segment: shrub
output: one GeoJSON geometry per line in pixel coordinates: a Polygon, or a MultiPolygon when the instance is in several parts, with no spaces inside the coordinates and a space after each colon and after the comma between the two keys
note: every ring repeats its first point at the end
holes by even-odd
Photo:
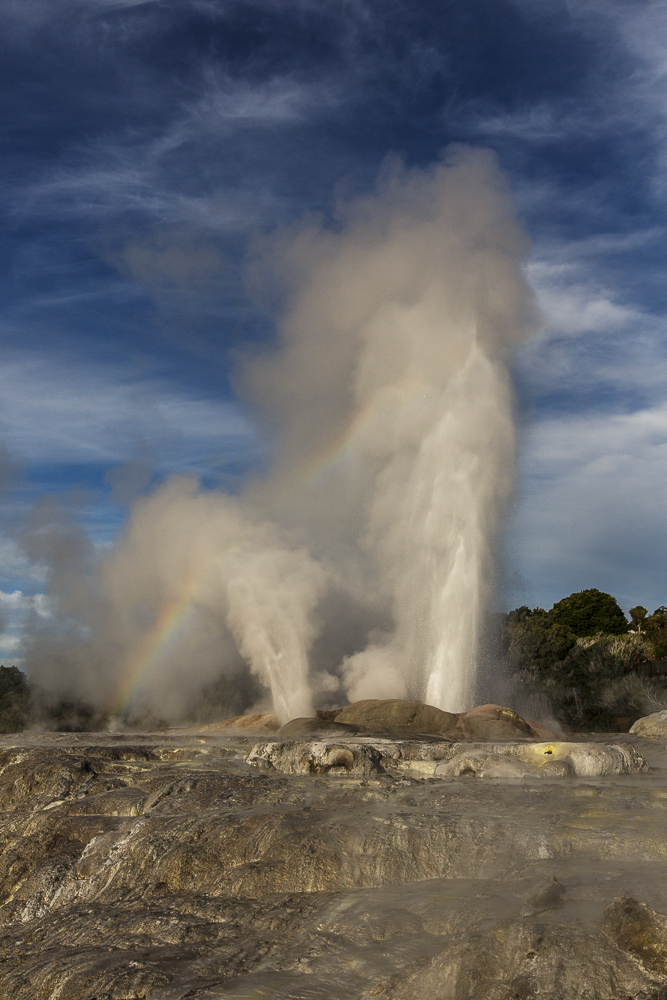
{"type": "Polygon", "coordinates": [[[30,695],[26,677],[16,666],[6,667],[0,664],[0,732],[5,733],[18,732],[26,727],[30,711],[30,695]]]}
{"type": "Polygon", "coordinates": [[[601,633],[612,635],[621,635],[628,632],[628,623],[616,600],[610,595],[593,588],[572,594],[556,603],[547,615],[552,623],[568,627],[579,637],[591,636],[601,633]]]}

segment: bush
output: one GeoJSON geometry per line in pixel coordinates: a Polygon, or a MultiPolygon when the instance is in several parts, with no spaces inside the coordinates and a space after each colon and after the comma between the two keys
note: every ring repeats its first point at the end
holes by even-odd
{"type": "Polygon", "coordinates": [[[547,615],[552,623],[568,627],[578,637],[594,636],[599,633],[611,635],[621,635],[628,632],[628,623],[616,600],[610,595],[593,588],[572,594],[555,604],[547,615]]]}
{"type": "Polygon", "coordinates": [[[30,712],[30,695],[26,677],[16,666],[6,667],[0,664],[0,733],[9,733],[21,731],[27,724],[30,712]]]}
{"type": "Polygon", "coordinates": [[[653,685],[621,683],[627,676],[632,675],[639,662],[653,657],[654,646],[647,633],[628,633],[627,623],[614,599],[597,591],[584,591],[583,595],[593,595],[593,599],[579,600],[583,594],[576,594],[555,605],[551,612],[523,607],[509,613],[504,620],[504,643],[505,663],[521,696],[530,703],[546,706],[544,714],[573,729],[609,731],[619,728],[619,717],[636,719],[643,713],[635,707],[641,693],[642,704],[652,704],[649,690],[659,692],[659,682],[653,685]],[[578,635],[567,621],[581,629],[590,628],[591,607],[600,613],[606,608],[606,621],[619,626],[618,614],[623,620],[623,634],[599,631],[594,635],[578,635]],[[624,691],[631,700],[623,705],[624,691]],[[583,613],[588,608],[588,625],[583,613]]]}
{"type": "Polygon", "coordinates": [[[545,614],[535,614],[526,622],[515,628],[509,651],[510,659],[518,668],[527,667],[541,676],[546,676],[558,667],[576,643],[576,635],[566,626],[552,625],[545,614]]]}
{"type": "Polygon", "coordinates": [[[650,616],[645,618],[641,623],[642,634],[647,636],[651,643],[653,648],[653,658],[658,659],[667,657],[667,610],[662,605],[650,616]]]}
{"type": "Polygon", "coordinates": [[[601,705],[615,717],[624,716],[631,723],[644,716],[667,708],[667,679],[657,678],[649,680],[634,673],[630,673],[606,685],[600,694],[599,700],[601,705]]]}

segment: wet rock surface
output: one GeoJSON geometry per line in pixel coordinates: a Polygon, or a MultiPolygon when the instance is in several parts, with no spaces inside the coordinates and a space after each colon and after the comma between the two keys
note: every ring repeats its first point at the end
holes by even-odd
{"type": "Polygon", "coordinates": [[[341,1000],[381,996],[399,1000],[540,1000],[664,998],[667,993],[667,752],[663,746],[628,735],[613,746],[594,738],[563,744],[507,743],[458,744],[447,740],[373,739],[334,732],[322,739],[290,740],[168,734],[125,737],[94,734],[4,737],[0,742],[0,947],[0,996],[20,1000],[62,997],[68,1000],[177,1000],[222,997],[251,1000],[341,1000]],[[496,766],[515,765],[511,775],[475,774],[474,768],[436,777],[437,768],[484,755],[496,766]]]}

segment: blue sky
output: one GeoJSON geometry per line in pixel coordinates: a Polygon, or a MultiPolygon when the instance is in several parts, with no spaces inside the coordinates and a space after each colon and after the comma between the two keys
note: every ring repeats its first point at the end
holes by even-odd
{"type": "Polygon", "coordinates": [[[19,656],[20,618],[29,610],[43,611],[43,568],[27,561],[20,535],[36,499],[58,496],[99,546],[108,545],[124,521],[132,497],[172,471],[189,471],[233,492],[268,451],[232,390],[237,352],[271,340],[278,304],[254,299],[245,275],[258,237],[311,212],[328,214],[336,197],[370,190],[386,155],[398,154],[411,166],[427,166],[453,141],[495,150],[534,248],[526,272],[542,311],[542,328],[515,360],[522,475],[505,543],[504,606],[550,604],[574,590],[595,586],[613,593],[623,606],[667,604],[667,339],[666,230],[667,158],[667,10],[657,2],[606,0],[410,0],[0,0],[0,114],[2,118],[0,270],[0,486],[0,612],[6,612],[3,657],[19,656]]]}

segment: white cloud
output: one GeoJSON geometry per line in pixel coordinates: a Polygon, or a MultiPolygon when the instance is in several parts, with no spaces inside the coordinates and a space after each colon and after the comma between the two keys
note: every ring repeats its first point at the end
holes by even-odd
{"type": "Polygon", "coordinates": [[[581,282],[581,269],[576,264],[539,260],[529,264],[526,270],[527,277],[536,294],[539,306],[549,332],[568,335],[609,331],[637,322],[643,318],[641,311],[614,300],[611,290],[598,287],[592,282],[581,282]]]}
{"type": "Polygon", "coordinates": [[[608,128],[610,123],[599,108],[594,109],[580,103],[560,106],[556,104],[543,103],[505,114],[482,115],[471,124],[477,134],[490,137],[511,137],[527,143],[538,143],[559,141],[578,136],[590,136],[592,130],[602,132],[608,128]]]}
{"type": "MultiPolygon", "coordinates": [[[[279,198],[270,189],[264,170],[260,179],[242,175],[233,186],[214,183],[215,164],[229,154],[229,145],[238,130],[252,128],[259,133],[320,118],[343,99],[339,88],[330,81],[303,84],[287,76],[251,84],[243,80],[237,81],[213,71],[204,71],[200,96],[175,108],[173,120],[158,134],[118,134],[98,140],[76,151],[77,166],[63,167],[21,187],[13,196],[13,210],[20,214],[57,218],[91,217],[99,224],[107,215],[126,212],[141,212],[162,223],[193,223],[202,228],[247,232],[268,221],[274,221],[279,198]],[[184,193],[192,188],[193,172],[203,171],[199,194],[184,193]]],[[[270,136],[262,136],[262,142],[271,142],[270,136]]]]}
{"type": "Polygon", "coordinates": [[[46,578],[47,569],[43,565],[31,564],[15,540],[6,537],[0,537],[0,581],[12,581],[17,580],[43,583],[46,578]]]}
{"type": "Polygon", "coordinates": [[[44,594],[29,595],[17,589],[11,592],[8,592],[0,590],[0,608],[8,613],[26,612],[33,609],[40,617],[49,617],[52,613],[50,609],[49,600],[44,594]]]}
{"type": "Polygon", "coordinates": [[[211,74],[208,89],[201,99],[187,108],[180,129],[182,142],[192,132],[202,130],[216,132],[221,129],[228,133],[231,125],[251,124],[270,127],[277,125],[298,124],[314,116],[320,117],[323,112],[338,103],[338,94],[332,86],[312,83],[305,84],[286,77],[278,77],[253,85],[245,81],[235,81],[230,78],[220,78],[218,74],[211,74]]]}
{"type": "Polygon", "coordinates": [[[194,463],[204,455],[221,454],[231,447],[252,448],[255,438],[238,405],[190,394],[186,389],[159,379],[138,379],[116,366],[95,364],[35,353],[7,352],[0,368],[0,425],[7,448],[29,462],[111,462],[125,461],[139,443],[146,445],[165,461],[176,451],[181,461],[189,453],[194,463]]]}
{"type": "Polygon", "coordinates": [[[632,255],[636,248],[651,249],[664,245],[664,233],[659,228],[618,235],[611,233],[569,242],[543,242],[526,269],[526,276],[535,293],[542,320],[541,328],[517,358],[517,369],[533,393],[570,396],[570,406],[590,408],[600,407],[602,398],[607,409],[627,408],[629,397],[634,399],[633,409],[663,399],[667,390],[667,315],[639,306],[618,288],[613,288],[610,272],[622,270],[631,278],[633,268],[639,267],[632,255]]]}
{"type": "Polygon", "coordinates": [[[46,595],[41,593],[30,595],[16,588],[13,592],[0,590],[0,619],[2,623],[0,630],[0,662],[9,660],[11,664],[21,666],[23,662],[23,632],[26,618],[30,612],[34,612],[42,618],[51,616],[50,602],[46,595]]]}
{"type": "Polygon", "coordinates": [[[46,23],[71,12],[80,15],[87,12],[100,13],[126,8],[132,8],[150,5],[157,6],[160,0],[58,0],[57,5],[51,0],[2,0],[0,7],[0,16],[12,25],[13,29],[21,33],[29,33],[39,28],[46,23]]]}
{"type": "Polygon", "coordinates": [[[667,490],[667,402],[629,414],[570,416],[539,421],[526,434],[522,450],[522,494],[509,533],[509,550],[517,553],[516,567],[523,578],[531,581],[531,603],[549,604],[575,590],[595,587],[612,592],[627,607],[638,601],[649,608],[667,603],[667,520],[664,513],[667,490]]]}

